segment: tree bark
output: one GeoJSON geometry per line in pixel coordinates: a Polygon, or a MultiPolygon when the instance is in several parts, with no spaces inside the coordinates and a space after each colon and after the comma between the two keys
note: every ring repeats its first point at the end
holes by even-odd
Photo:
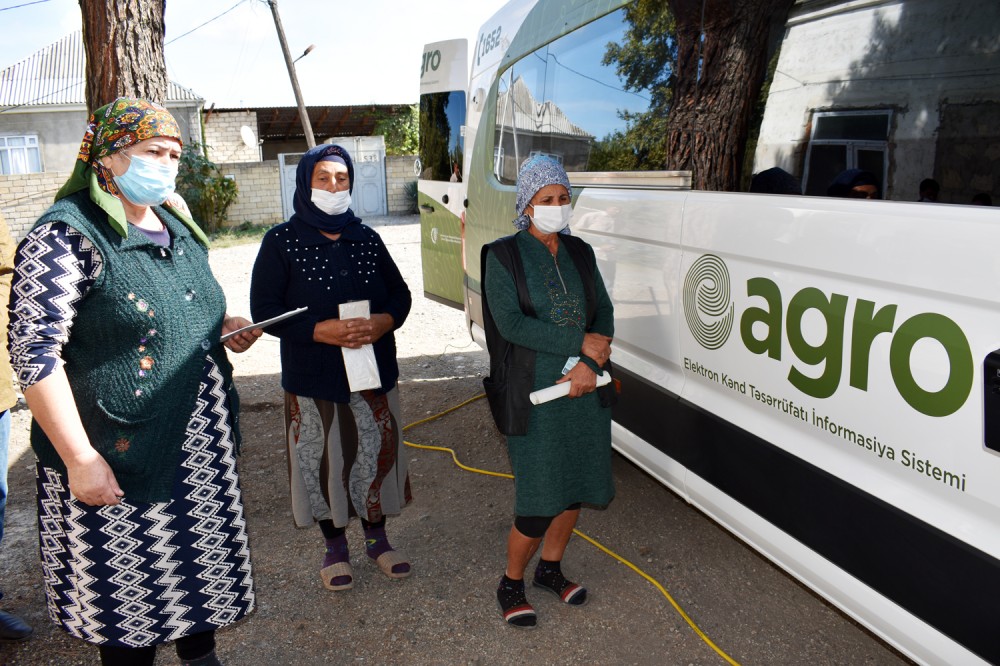
{"type": "Polygon", "coordinates": [[[729,191],[738,189],[749,122],[764,79],[768,54],[768,35],[773,19],[786,17],[793,0],[668,0],[677,24],[678,61],[675,68],[675,89],[667,130],[667,170],[692,170],[692,188],[729,191]]]}
{"type": "Polygon", "coordinates": [[[86,56],[86,103],[90,112],[120,96],[138,97],[163,104],[166,98],[167,82],[163,41],[165,0],[80,0],[83,25],[83,39],[86,56]]]}

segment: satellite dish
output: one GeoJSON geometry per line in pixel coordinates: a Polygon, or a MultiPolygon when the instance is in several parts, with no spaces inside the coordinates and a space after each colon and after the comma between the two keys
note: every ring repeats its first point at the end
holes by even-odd
{"type": "Polygon", "coordinates": [[[257,148],[258,145],[257,140],[253,131],[249,126],[243,125],[240,129],[240,133],[243,143],[248,147],[253,148],[257,148]]]}

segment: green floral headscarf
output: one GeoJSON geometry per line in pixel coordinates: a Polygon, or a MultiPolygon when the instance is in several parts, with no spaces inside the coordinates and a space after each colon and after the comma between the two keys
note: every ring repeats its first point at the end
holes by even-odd
{"type": "MultiPolygon", "coordinates": [[[[128,226],[117,187],[109,170],[100,163],[100,159],[149,138],[166,137],[182,142],[179,126],[168,110],[158,104],[139,98],[121,97],[91,113],[71,177],[56,194],[56,201],[88,187],[91,199],[107,212],[109,224],[123,237],[127,237],[128,226]]],[[[187,226],[206,246],[209,240],[186,211],[168,201],[164,205],[187,226]]]]}

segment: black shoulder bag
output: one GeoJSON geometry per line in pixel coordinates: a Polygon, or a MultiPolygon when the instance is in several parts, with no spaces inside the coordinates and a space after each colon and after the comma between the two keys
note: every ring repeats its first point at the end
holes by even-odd
{"type": "Polygon", "coordinates": [[[509,342],[501,336],[492,317],[488,303],[486,289],[486,266],[488,253],[492,250],[493,254],[512,276],[517,287],[520,309],[526,316],[535,317],[535,312],[528,294],[522,263],[515,236],[508,236],[483,246],[481,252],[481,288],[484,328],[490,360],[490,375],[482,380],[494,420],[500,432],[506,435],[526,435],[531,407],[529,395],[534,382],[535,351],[509,342]]]}

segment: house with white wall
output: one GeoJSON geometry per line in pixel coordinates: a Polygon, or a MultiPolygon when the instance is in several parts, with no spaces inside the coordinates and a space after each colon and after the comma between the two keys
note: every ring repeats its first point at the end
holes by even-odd
{"type": "Polygon", "coordinates": [[[941,202],[968,203],[976,192],[987,192],[1000,199],[1000,2],[972,0],[800,0],[794,4],[788,18],[768,94],[755,155],[754,172],[778,166],[802,178],[805,194],[825,194],[830,181],[845,168],[861,168],[874,172],[882,184],[884,198],[917,201],[920,180],[934,177],[941,185],[941,202]]]}
{"type": "MultiPolygon", "coordinates": [[[[76,158],[88,118],[85,96],[85,54],[81,31],[76,31],[45,47],[21,61],[0,70],[0,210],[15,237],[20,237],[50,204],[55,193],[68,178],[76,158]]],[[[167,96],[162,102],[176,118],[185,141],[201,140],[201,111],[204,101],[198,94],[172,81],[168,83],[167,96]]]]}

